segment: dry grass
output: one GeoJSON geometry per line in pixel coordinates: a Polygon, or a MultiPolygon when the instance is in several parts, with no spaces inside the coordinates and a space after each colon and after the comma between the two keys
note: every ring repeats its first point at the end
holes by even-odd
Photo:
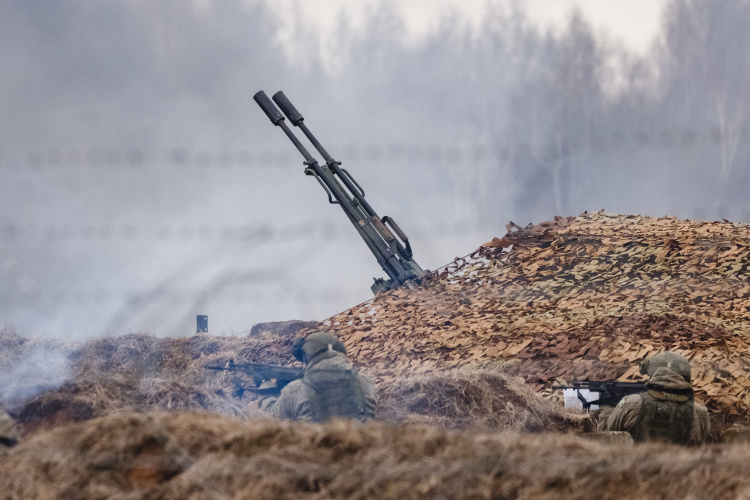
{"type": "Polygon", "coordinates": [[[397,425],[376,422],[364,425],[340,420],[321,425],[261,420],[242,421],[204,414],[163,413],[159,414],[120,414],[59,428],[33,437],[10,452],[0,471],[0,489],[8,499],[61,498],[129,498],[178,499],[233,498],[281,499],[478,498],[743,498],[750,494],[750,477],[745,474],[750,453],[748,445],[714,445],[691,449],[666,445],[619,446],[593,442],[571,435],[530,434],[457,431],[415,424],[397,425]]]}
{"type": "MultiPolygon", "coordinates": [[[[519,378],[497,370],[466,368],[441,373],[422,375],[391,384],[383,384],[380,389],[377,419],[394,423],[420,423],[447,428],[479,428],[496,430],[537,432],[548,431],[564,432],[592,428],[592,423],[587,414],[564,410],[559,403],[545,399],[531,389],[519,378]]],[[[71,422],[78,422],[125,411],[147,412],[160,410],[209,412],[231,416],[251,417],[260,413],[250,398],[231,398],[231,391],[185,384],[174,379],[148,378],[130,379],[121,376],[95,379],[78,379],[64,384],[57,389],[44,392],[15,407],[13,412],[24,436],[71,422]]]]}
{"type": "Polygon", "coordinates": [[[389,384],[382,384],[379,392],[378,419],[397,423],[418,422],[448,428],[482,428],[505,431],[527,432],[560,431],[564,432],[573,429],[591,429],[592,422],[588,414],[565,409],[558,403],[545,399],[529,387],[521,378],[509,375],[501,366],[494,369],[465,367],[461,369],[423,375],[417,375],[389,384]]]}
{"type": "Polygon", "coordinates": [[[119,412],[164,410],[181,411],[207,411],[232,416],[251,416],[255,411],[249,399],[238,400],[232,396],[237,374],[203,369],[206,364],[224,363],[231,358],[238,362],[290,363],[290,339],[267,333],[252,337],[217,337],[200,335],[184,338],[159,338],[142,334],[131,334],[115,338],[102,338],[80,343],[22,338],[9,328],[0,332],[0,402],[17,420],[23,436],[63,424],[82,421],[119,412]],[[53,370],[44,364],[52,353],[60,366],[53,370]]]}
{"type": "MultiPolygon", "coordinates": [[[[251,416],[257,413],[251,396],[238,400],[232,396],[236,374],[204,370],[205,365],[234,359],[238,362],[255,361],[271,363],[286,363],[290,362],[289,339],[266,333],[254,338],[197,336],[173,339],[133,334],[115,338],[98,339],[79,344],[59,344],[21,338],[13,332],[0,331],[0,339],[5,357],[15,356],[16,364],[29,353],[53,346],[70,361],[69,377],[45,388],[42,378],[30,388],[37,389],[32,397],[3,400],[17,421],[23,436],[60,425],[128,411],[146,412],[159,410],[212,412],[229,416],[251,416]]],[[[395,423],[420,423],[447,428],[478,428],[495,430],[536,432],[549,431],[565,432],[592,428],[592,421],[586,415],[563,410],[561,402],[541,396],[516,376],[514,364],[484,363],[482,368],[467,366],[460,369],[440,370],[380,383],[377,419],[395,423]]],[[[712,425],[714,439],[731,423],[744,421],[714,413],[712,425]]],[[[29,382],[16,376],[2,390],[17,392],[18,384],[29,382]]],[[[6,360],[5,366],[15,366],[6,360]]]]}
{"type": "Polygon", "coordinates": [[[0,404],[11,405],[43,390],[57,387],[69,377],[68,358],[75,347],[75,342],[64,341],[34,337],[28,338],[20,336],[11,328],[2,328],[0,332],[0,404]]]}
{"type": "Polygon", "coordinates": [[[184,383],[210,385],[220,377],[221,373],[208,371],[203,368],[206,364],[228,361],[233,358],[237,363],[256,362],[271,364],[286,364],[292,362],[290,338],[284,338],[268,332],[254,337],[218,337],[207,335],[198,335],[181,338],[160,338],[142,334],[130,334],[119,337],[97,339],[84,343],[72,355],[74,377],[123,376],[130,378],[177,378],[184,383]]]}
{"type": "Polygon", "coordinates": [[[152,378],[137,380],[118,377],[111,378],[81,379],[63,384],[60,388],[44,392],[13,408],[12,412],[17,421],[21,434],[25,436],[72,422],[79,422],[117,413],[129,412],[176,411],[210,412],[224,415],[249,417],[259,413],[248,399],[238,400],[223,393],[181,383],[175,380],[167,380],[152,378]]]}

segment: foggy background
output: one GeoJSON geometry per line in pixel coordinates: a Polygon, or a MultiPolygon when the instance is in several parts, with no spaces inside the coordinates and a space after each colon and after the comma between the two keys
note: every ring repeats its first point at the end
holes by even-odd
{"type": "Polygon", "coordinates": [[[194,333],[196,314],[208,314],[211,334],[243,334],[258,322],[295,319],[320,320],[370,298],[372,278],[385,275],[339,208],[331,205],[317,182],[303,174],[302,156],[252,101],[254,92],[284,90],[323,145],[360,183],[378,214],[393,216],[410,238],[418,264],[432,270],[502,234],[510,219],[522,226],[589,210],[750,223],[747,195],[750,151],[750,2],[666,1],[658,34],[646,49],[636,52],[579,13],[571,13],[556,30],[545,30],[514,2],[487,2],[479,22],[458,22],[459,16],[445,8],[428,33],[415,41],[393,3],[368,2],[357,24],[341,13],[322,34],[293,3],[152,1],[10,0],[0,2],[0,326],[12,326],[23,335],[91,337],[137,332],[180,336],[194,333]]]}

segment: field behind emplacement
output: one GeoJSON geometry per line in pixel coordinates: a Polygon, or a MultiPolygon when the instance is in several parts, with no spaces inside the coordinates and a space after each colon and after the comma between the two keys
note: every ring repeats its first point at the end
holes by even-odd
{"type": "Polygon", "coordinates": [[[269,329],[244,337],[195,336],[175,339],[133,334],[78,343],[24,338],[10,328],[0,331],[0,397],[19,424],[23,442],[0,459],[0,498],[435,498],[750,498],[750,444],[718,442],[722,430],[748,425],[750,312],[750,229],[748,225],[594,213],[555,220],[524,228],[509,223],[506,236],[488,241],[475,252],[434,273],[416,289],[391,291],[315,325],[299,325],[302,331],[269,329]],[[340,335],[357,367],[377,381],[379,397],[376,421],[366,424],[336,421],[324,425],[281,423],[264,416],[250,396],[233,397],[233,375],[204,369],[205,364],[235,362],[292,364],[290,345],[295,334],[321,327],[340,335]],[[712,443],[698,448],[596,442],[589,438],[598,416],[563,408],[557,384],[584,379],[639,380],[638,362],[667,348],[691,359],[696,396],[712,413],[712,443]]]}

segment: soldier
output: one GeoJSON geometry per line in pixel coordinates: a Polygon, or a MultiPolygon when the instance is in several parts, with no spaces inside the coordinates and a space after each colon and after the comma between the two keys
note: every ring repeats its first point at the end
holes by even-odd
{"type": "Polygon", "coordinates": [[[693,401],[693,394],[690,365],[687,359],[677,353],[663,352],[641,362],[640,372],[649,376],[645,392],[627,396],[621,400],[608,417],[600,424],[599,429],[606,431],[628,431],[636,442],[651,440],[691,445],[697,445],[704,442],[710,429],[707,408],[693,401]]]}
{"type": "Polygon", "coordinates": [[[359,374],[346,357],[346,349],[342,342],[330,333],[316,332],[305,337],[296,339],[293,346],[293,356],[306,364],[303,379],[293,381],[283,388],[278,398],[271,396],[261,400],[260,407],[284,419],[318,422],[322,422],[334,417],[357,419],[363,421],[374,417],[376,402],[375,387],[370,379],[359,374]]]}

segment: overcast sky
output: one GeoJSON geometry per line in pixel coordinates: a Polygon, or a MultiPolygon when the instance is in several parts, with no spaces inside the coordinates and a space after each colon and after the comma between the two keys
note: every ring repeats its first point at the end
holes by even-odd
{"type": "Polygon", "coordinates": [[[432,270],[502,234],[509,219],[521,225],[603,208],[613,212],[750,220],[750,210],[742,205],[745,156],[742,139],[747,64],[732,64],[745,52],[743,14],[731,26],[732,12],[689,10],[681,13],[728,37],[707,48],[687,27],[673,32],[686,47],[681,88],[670,87],[658,109],[652,42],[659,39],[665,0],[540,0],[483,2],[476,0],[225,0],[123,0],[107,2],[80,0],[12,0],[0,3],[0,169],[0,327],[11,324],[24,334],[101,336],[143,331],[159,335],[185,335],[195,328],[195,315],[208,314],[212,333],[247,332],[255,322],[322,319],[370,298],[372,278],[384,275],[339,208],[329,205],[317,182],[302,174],[301,158],[278,128],[273,127],[251,99],[254,92],[284,90],[305,116],[307,124],[335,158],[343,161],[380,215],[392,216],[410,237],[417,263],[432,270]],[[639,91],[621,104],[601,89],[614,88],[611,61],[632,72],[618,81],[639,91]],[[580,8],[585,22],[570,22],[573,8],[580,8]],[[720,68],[727,80],[714,78],[720,68]]]}
{"type": "MultiPolygon", "coordinates": [[[[554,32],[561,30],[568,20],[572,11],[577,9],[599,30],[620,41],[630,50],[639,53],[645,52],[660,32],[662,13],[668,0],[356,0],[275,0],[266,2],[279,19],[281,28],[277,35],[293,59],[301,59],[309,56],[309,48],[296,37],[300,24],[310,24],[323,40],[317,55],[322,58],[328,68],[338,68],[336,61],[342,48],[336,41],[338,23],[345,17],[347,24],[361,30],[371,10],[383,4],[389,4],[401,15],[407,29],[402,42],[407,46],[417,45],[437,29],[449,13],[453,22],[464,24],[474,30],[480,29],[489,9],[506,9],[512,5],[518,6],[542,30],[554,32]]],[[[210,0],[198,0],[205,5],[210,5],[210,0]]]]}

